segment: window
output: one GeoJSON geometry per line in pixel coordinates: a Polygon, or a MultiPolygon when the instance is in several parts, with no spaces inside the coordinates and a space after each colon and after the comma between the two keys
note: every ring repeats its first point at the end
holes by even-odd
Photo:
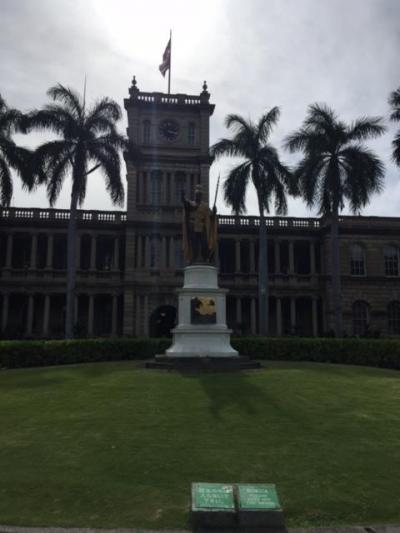
{"type": "Polygon", "coordinates": [[[387,310],[388,326],[388,333],[392,335],[400,335],[400,301],[394,301],[389,303],[387,310]]]}
{"type": "Polygon", "coordinates": [[[352,246],[351,250],[350,273],[354,276],[365,276],[365,255],[363,247],[360,245],[356,244],[352,246]]]}
{"type": "Polygon", "coordinates": [[[151,173],[150,186],[151,205],[158,206],[160,205],[161,201],[161,185],[162,175],[161,171],[154,171],[151,173]]]}
{"type": "Polygon", "coordinates": [[[189,123],[188,130],[188,142],[190,145],[194,145],[195,143],[195,132],[196,134],[195,128],[195,124],[193,123],[189,123]]]}
{"type": "Polygon", "coordinates": [[[145,144],[149,144],[150,142],[150,122],[149,120],[145,120],[143,123],[143,143],[145,144]]]}
{"type": "Polygon", "coordinates": [[[369,313],[368,304],[363,301],[356,301],[353,305],[353,331],[354,335],[360,336],[365,335],[368,327],[369,319],[369,313]]]}
{"type": "Polygon", "coordinates": [[[384,251],[384,256],[385,276],[399,276],[399,253],[398,249],[394,246],[385,246],[384,251]]]}

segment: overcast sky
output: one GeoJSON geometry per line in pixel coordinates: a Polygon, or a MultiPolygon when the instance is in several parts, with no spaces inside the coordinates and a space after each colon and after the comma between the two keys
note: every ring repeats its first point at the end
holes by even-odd
{"type": "MultiPolygon", "coordinates": [[[[389,132],[371,144],[386,164],[386,185],[384,193],[374,198],[363,214],[397,216],[400,211],[400,169],[391,162],[391,143],[396,127],[388,122],[388,94],[400,85],[400,0],[213,0],[0,0],[0,92],[9,105],[24,110],[40,107],[47,102],[46,91],[56,81],[82,91],[85,73],[88,79],[87,100],[108,96],[122,104],[135,73],[139,89],[146,91],[166,91],[166,82],[157,70],[172,27],[173,34],[172,71],[172,92],[199,94],[203,81],[207,80],[212,101],[217,106],[211,121],[211,143],[226,134],[223,121],[227,113],[236,113],[256,119],[266,110],[276,105],[281,106],[281,119],[271,138],[286,162],[293,164],[298,159],[282,151],[282,137],[302,124],[308,104],[325,101],[347,122],[363,115],[384,116],[389,132]]],[[[92,174],[84,207],[88,209],[112,209],[100,175],[92,174]]],[[[29,195],[21,191],[17,181],[12,206],[48,207],[44,189],[29,195]]],[[[289,216],[311,215],[300,200],[290,200],[289,216]]],[[[216,175],[225,173],[231,162],[222,161],[211,168],[211,190],[215,187],[216,175]]],[[[57,207],[69,207],[70,184],[66,181],[57,207]]],[[[34,147],[43,137],[33,135],[17,137],[19,143],[34,147]]],[[[248,213],[257,214],[254,197],[251,193],[248,199],[248,213]]],[[[220,196],[219,211],[229,213],[220,196]]],[[[119,128],[125,132],[126,117],[119,128]]]]}

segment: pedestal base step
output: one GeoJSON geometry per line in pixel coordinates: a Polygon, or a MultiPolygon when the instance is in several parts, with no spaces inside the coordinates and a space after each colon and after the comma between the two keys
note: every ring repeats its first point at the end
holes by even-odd
{"type": "Polygon", "coordinates": [[[261,364],[257,361],[252,360],[248,357],[243,356],[223,357],[167,357],[163,355],[157,355],[154,360],[145,363],[145,367],[149,369],[154,369],[170,371],[191,372],[230,372],[253,369],[257,369],[261,368],[261,364]]]}

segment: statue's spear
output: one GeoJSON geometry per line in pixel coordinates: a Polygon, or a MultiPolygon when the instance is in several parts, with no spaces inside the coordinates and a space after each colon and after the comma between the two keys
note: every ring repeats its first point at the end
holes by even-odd
{"type": "Polygon", "coordinates": [[[214,203],[213,208],[216,206],[216,202],[219,188],[220,178],[220,174],[219,174],[217,182],[216,190],[215,195],[214,203]]]}

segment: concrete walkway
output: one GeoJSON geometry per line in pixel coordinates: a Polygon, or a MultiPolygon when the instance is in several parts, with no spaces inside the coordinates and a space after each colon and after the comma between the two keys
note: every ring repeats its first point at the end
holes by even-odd
{"type": "MultiPolygon", "coordinates": [[[[102,529],[80,528],[26,527],[0,526],[0,533],[191,533],[191,530],[173,529],[156,530],[140,529],[102,529]]],[[[332,527],[322,528],[309,528],[287,529],[288,533],[400,533],[400,525],[388,525],[384,526],[359,526],[336,528],[332,527]]],[[[273,533],[274,529],[263,530],[269,533],[273,533]]],[[[223,529],[223,533],[229,533],[227,529],[223,529]]],[[[213,530],[214,533],[218,533],[218,530],[213,530]]]]}

